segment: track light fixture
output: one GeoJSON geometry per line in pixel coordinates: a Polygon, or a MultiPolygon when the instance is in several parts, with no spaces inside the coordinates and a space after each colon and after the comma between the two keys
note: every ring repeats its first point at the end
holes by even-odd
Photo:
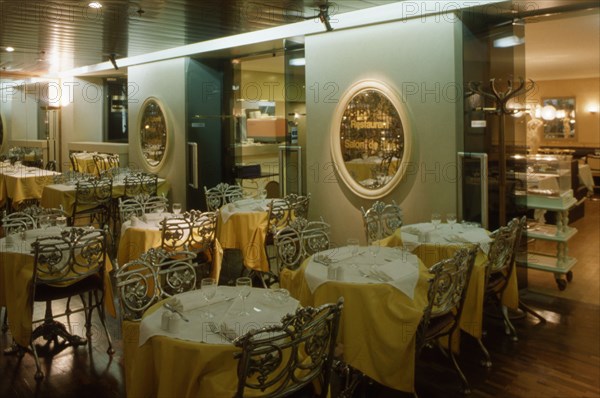
{"type": "Polygon", "coordinates": [[[109,55],[109,59],[113,66],[115,70],[119,70],[119,68],[116,62],[115,55],[114,53],[113,53],[109,55]]]}
{"type": "Polygon", "coordinates": [[[330,23],[329,8],[329,4],[327,3],[325,4],[319,5],[319,12],[318,16],[320,20],[325,26],[327,31],[332,31],[333,29],[330,23]]]}

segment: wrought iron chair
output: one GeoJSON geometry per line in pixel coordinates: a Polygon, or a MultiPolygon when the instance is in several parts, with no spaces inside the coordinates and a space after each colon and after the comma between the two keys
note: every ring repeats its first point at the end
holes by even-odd
{"type": "MultiPolygon", "coordinates": [[[[515,218],[510,221],[505,227],[502,227],[492,233],[493,241],[490,246],[486,268],[485,300],[501,309],[506,334],[511,336],[512,341],[518,341],[518,336],[509,316],[507,307],[501,304],[502,296],[507,287],[515,267],[516,261],[516,255],[522,234],[526,227],[526,218],[524,215],[521,219],[515,218]]],[[[531,313],[543,321],[546,320],[533,311],[529,311],[528,307],[520,305],[521,308],[531,313]]],[[[478,340],[484,354],[488,354],[482,342],[478,340]]],[[[487,356],[487,362],[483,363],[488,367],[492,365],[488,355],[487,356]]]]}
{"type": "Polygon", "coordinates": [[[35,218],[29,214],[23,211],[19,212],[14,212],[7,215],[5,210],[3,213],[2,224],[5,236],[10,234],[33,229],[37,228],[37,222],[35,218]]]}
{"type": "Polygon", "coordinates": [[[93,230],[77,228],[72,228],[58,236],[39,238],[32,245],[34,256],[34,266],[31,287],[31,305],[33,314],[33,306],[35,302],[46,302],[46,311],[42,324],[33,330],[30,340],[30,346],[35,360],[36,368],[35,379],[39,380],[44,377],[39,363],[35,341],[40,337],[58,344],[59,337],[65,341],[61,344],[76,346],[86,344],[86,339],[70,334],[64,325],[54,320],[66,314],[52,315],[51,301],[68,298],[78,295],[81,299],[83,307],[71,312],[84,312],[85,318],[86,334],[88,338],[92,336],[92,317],[93,309],[97,310],[107,338],[109,347],[107,351],[111,356],[114,352],[110,335],[106,327],[104,307],[104,282],[107,245],[107,231],[102,229],[93,230]]]}
{"type": "Polygon", "coordinates": [[[234,202],[243,198],[243,188],[239,185],[230,185],[226,183],[220,183],[209,189],[204,185],[204,190],[206,201],[208,211],[216,211],[226,204],[234,202]]]}
{"type": "Polygon", "coordinates": [[[168,198],[163,195],[151,196],[144,195],[138,199],[143,205],[145,215],[148,213],[167,212],[169,207],[169,203],[168,198]]]}
{"type": "Polygon", "coordinates": [[[284,397],[301,390],[316,380],[320,381],[320,396],[325,397],[328,393],[339,322],[344,300],[340,298],[336,304],[326,304],[317,308],[309,307],[299,308],[295,314],[283,317],[280,325],[267,327],[251,331],[235,340],[234,344],[243,350],[233,355],[238,360],[238,385],[235,397],[242,398],[245,392],[251,392],[252,396],[273,397],[284,397]]]}
{"type": "Polygon", "coordinates": [[[101,179],[91,178],[78,182],[76,186],[75,201],[70,219],[70,225],[75,225],[76,220],[83,217],[89,217],[89,224],[95,224],[102,228],[109,223],[111,213],[112,191],[112,179],[101,179]]]}
{"type": "Polygon", "coordinates": [[[276,233],[274,240],[279,267],[294,269],[298,268],[306,258],[320,251],[329,249],[330,245],[330,240],[329,235],[330,225],[322,221],[314,221],[310,222],[303,218],[297,218],[288,225],[276,233]]]}
{"type": "Polygon", "coordinates": [[[159,289],[158,293],[161,298],[167,298],[171,296],[193,290],[197,289],[197,279],[196,270],[193,263],[196,257],[196,253],[190,251],[182,250],[174,252],[165,250],[164,248],[152,248],[140,256],[140,260],[144,261],[152,266],[156,275],[159,289]]]}
{"type": "Polygon", "coordinates": [[[139,259],[127,263],[120,267],[115,273],[116,288],[119,297],[120,309],[120,313],[123,319],[131,321],[140,321],[144,312],[159,300],[160,296],[160,290],[155,268],[146,261],[139,259]]]}
{"type": "Polygon", "coordinates": [[[161,222],[161,247],[168,251],[190,251],[196,253],[195,264],[203,269],[196,271],[201,275],[205,275],[211,272],[207,267],[214,256],[212,252],[216,236],[217,216],[217,212],[207,212],[191,211],[185,213],[180,217],[167,218],[161,222]]]}
{"type": "Polygon", "coordinates": [[[44,168],[49,171],[57,171],[57,164],[56,160],[51,160],[47,162],[44,168]]]}
{"type": "Polygon", "coordinates": [[[393,200],[391,204],[387,204],[381,201],[376,201],[367,211],[361,206],[363,221],[368,243],[370,244],[375,241],[391,236],[396,230],[402,226],[402,210],[393,200]]]}
{"type": "Polygon", "coordinates": [[[143,195],[156,196],[158,187],[158,176],[153,174],[143,173],[134,173],[126,176],[124,180],[125,187],[123,196],[126,198],[130,198],[134,197],[138,195],[143,195]]]}
{"type": "Polygon", "coordinates": [[[431,267],[428,272],[433,275],[428,290],[428,304],[424,310],[422,319],[417,329],[417,356],[425,345],[435,342],[442,337],[448,337],[448,352],[455,369],[461,380],[464,393],[470,393],[470,386],[456,359],[453,349],[452,334],[458,330],[464,302],[468,285],[478,248],[478,244],[469,249],[465,248],[457,250],[453,258],[442,260],[431,267]]]}
{"type": "Polygon", "coordinates": [[[144,213],[144,205],[138,200],[134,198],[122,199],[124,198],[118,198],[119,216],[121,222],[123,222],[131,219],[132,216],[141,217],[144,213]]]}

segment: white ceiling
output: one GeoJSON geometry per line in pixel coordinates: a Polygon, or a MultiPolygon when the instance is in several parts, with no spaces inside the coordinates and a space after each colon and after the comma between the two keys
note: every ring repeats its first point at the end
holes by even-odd
{"type": "Polygon", "coordinates": [[[571,16],[549,17],[545,18],[542,16],[526,20],[525,35],[526,69],[528,78],[535,80],[553,80],[600,77],[600,14],[597,8],[590,11],[576,13],[571,16]]]}

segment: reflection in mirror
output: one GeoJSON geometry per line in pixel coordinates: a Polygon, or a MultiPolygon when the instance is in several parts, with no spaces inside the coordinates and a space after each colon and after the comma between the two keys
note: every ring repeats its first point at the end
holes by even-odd
{"type": "Polygon", "coordinates": [[[166,119],[165,115],[159,103],[155,99],[149,98],[142,107],[140,126],[140,143],[143,156],[151,167],[157,167],[164,158],[166,151],[168,135],[166,119]]]}
{"type": "Polygon", "coordinates": [[[367,189],[380,189],[390,182],[398,170],[404,151],[405,136],[403,126],[398,111],[387,96],[379,90],[372,88],[367,88],[356,93],[348,103],[342,117],[340,129],[340,143],[344,164],[349,174],[358,184],[367,189]]]}
{"type": "Polygon", "coordinates": [[[548,98],[542,99],[542,103],[541,116],[544,121],[544,138],[549,139],[563,139],[561,138],[571,139],[575,138],[575,124],[576,120],[575,107],[575,97],[566,97],[564,98],[548,98]]]}

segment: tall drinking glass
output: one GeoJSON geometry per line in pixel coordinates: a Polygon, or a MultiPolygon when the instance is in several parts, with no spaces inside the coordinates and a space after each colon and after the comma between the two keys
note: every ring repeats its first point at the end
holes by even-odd
{"type": "Polygon", "coordinates": [[[457,219],[456,214],[454,213],[447,213],[446,218],[448,224],[450,225],[451,229],[453,229],[453,225],[456,223],[457,219]]]}
{"type": "Polygon", "coordinates": [[[239,314],[240,317],[250,315],[250,313],[246,311],[245,302],[246,298],[250,295],[252,286],[252,282],[251,278],[247,277],[240,277],[236,279],[236,286],[238,295],[242,300],[242,310],[239,314]]]}
{"type": "MultiPolygon", "coordinates": [[[[208,306],[209,301],[214,298],[217,290],[217,281],[213,278],[202,278],[201,281],[201,290],[202,295],[207,303],[208,306]]],[[[204,316],[208,318],[213,318],[214,314],[207,308],[204,312],[204,316]]]]}
{"type": "Polygon", "coordinates": [[[350,262],[353,267],[356,267],[356,257],[358,253],[359,247],[359,240],[355,238],[351,238],[347,239],[347,245],[351,252],[352,256],[352,257],[350,262]]]}
{"type": "Polygon", "coordinates": [[[431,218],[431,222],[434,226],[434,227],[436,230],[441,222],[441,215],[438,213],[432,213],[431,218]]]}

